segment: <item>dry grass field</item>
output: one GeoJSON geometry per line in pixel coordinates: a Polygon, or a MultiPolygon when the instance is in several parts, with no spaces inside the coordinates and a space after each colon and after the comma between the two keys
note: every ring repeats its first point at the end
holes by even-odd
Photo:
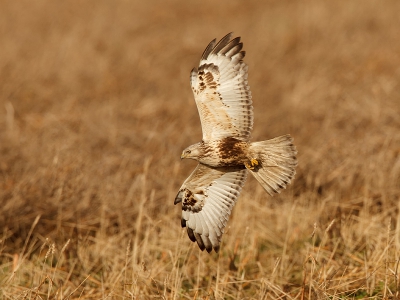
{"type": "Polygon", "coordinates": [[[70,1],[0,1],[0,299],[363,299],[400,299],[400,24],[398,0],[264,1],[70,1]],[[201,140],[200,122],[189,84],[189,72],[197,64],[206,45],[214,38],[221,38],[231,30],[244,41],[255,114],[253,140],[262,140],[289,133],[293,136],[299,152],[296,178],[287,190],[270,198],[255,180],[249,177],[226,229],[219,254],[201,252],[180,226],[181,207],[172,205],[177,190],[196,165],[194,161],[179,161],[182,148],[201,140]]]}

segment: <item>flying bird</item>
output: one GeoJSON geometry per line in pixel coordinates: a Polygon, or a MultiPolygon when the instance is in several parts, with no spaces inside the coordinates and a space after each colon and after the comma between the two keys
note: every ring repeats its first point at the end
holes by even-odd
{"type": "Polygon", "coordinates": [[[249,172],[255,177],[269,195],[277,194],[288,185],[294,176],[297,163],[296,156],[297,152],[290,135],[285,135],[269,140],[258,142],[250,142],[250,137],[253,126],[253,110],[251,93],[247,80],[248,66],[242,61],[245,55],[240,37],[232,38],[231,32],[216,43],[215,39],[209,43],[201,57],[199,67],[192,70],[190,76],[191,86],[200,117],[203,136],[200,142],[190,146],[182,152],[181,159],[187,158],[197,160],[199,164],[182,185],[175,199],[174,204],[182,203],[182,211],[181,226],[187,228],[187,233],[191,241],[196,242],[201,250],[218,252],[224,229],[249,172]]]}

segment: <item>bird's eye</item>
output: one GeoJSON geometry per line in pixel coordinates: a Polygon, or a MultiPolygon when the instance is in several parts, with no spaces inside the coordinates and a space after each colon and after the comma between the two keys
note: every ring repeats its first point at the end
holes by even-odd
{"type": "Polygon", "coordinates": [[[191,150],[187,150],[187,154],[190,154],[191,152],[191,150]]]}

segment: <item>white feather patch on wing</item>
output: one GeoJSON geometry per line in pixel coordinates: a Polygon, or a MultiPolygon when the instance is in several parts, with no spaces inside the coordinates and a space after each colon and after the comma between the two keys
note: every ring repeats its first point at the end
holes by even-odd
{"type": "Polygon", "coordinates": [[[208,45],[202,56],[198,70],[194,68],[191,73],[191,84],[201,121],[204,141],[215,139],[220,139],[226,137],[234,137],[240,140],[249,141],[253,123],[253,110],[250,89],[247,80],[247,66],[242,60],[246,53],[242,49],[243,45],[240,41],[240,37],[231,40],[232,34],[229,34],[216,44],[214,40],[208,45]]]}
{"type": "Polygon", "coordinates": [[[188,228],[188,234],[192,241],[196,241],[202,250],[206,249],[209,253],[213,250],[218,251],[222,235],[230,215],[246,179],[247,173],[245,169],[233,168],[213,168],[200,164],[197,167],[182,185],[175,200],[175,204],[182,202],[182,226],[188,228]]]}

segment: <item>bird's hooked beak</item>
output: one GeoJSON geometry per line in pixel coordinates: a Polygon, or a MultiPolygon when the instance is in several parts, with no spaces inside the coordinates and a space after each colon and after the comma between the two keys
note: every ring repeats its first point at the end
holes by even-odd
{"type": "Polygon", "coordinates": [[[187,151],[183,151],[181,155],[181,160],[187,157],[188,155],[187,151]]]}
{"type": "Polygon", "coordinates": [[[192,157],[190,155],[191,151],[186,149],[182,152],[181,156],[181,160],[185,158],[188,158],[192,157]]]}

